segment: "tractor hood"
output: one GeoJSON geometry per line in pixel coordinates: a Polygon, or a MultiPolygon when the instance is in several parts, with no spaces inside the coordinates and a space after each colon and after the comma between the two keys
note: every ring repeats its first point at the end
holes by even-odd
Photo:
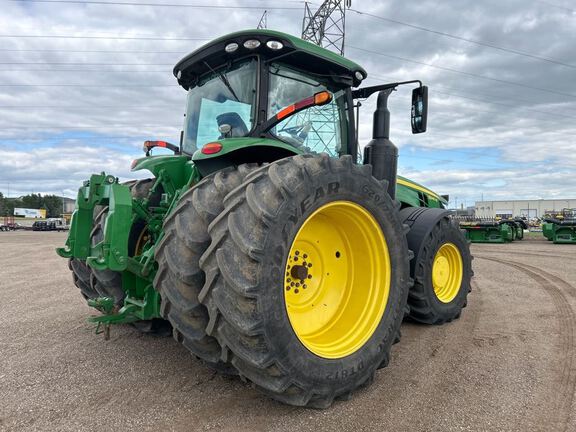
{"type": "Polygon", "coordinates": [[[314,74],[327,75],[347,86],[358,86],[367,76],[366,71],[359,65],[333,52],[288,34],[276,31],[251,29],[230,34],[219,38],[203,46],[185,57],[177,63],[173,71],[180,85],[187,90],[194,86],[200,76],[228,63],[252,55],[259,55],[266,61],[273,61],[281,58],[283,63],[299,66],[306,65],[306,70],[314,74]]]}

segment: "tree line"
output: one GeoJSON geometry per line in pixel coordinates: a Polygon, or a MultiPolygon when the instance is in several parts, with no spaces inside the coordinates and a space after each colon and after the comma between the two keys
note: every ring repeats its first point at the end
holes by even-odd
{"type": "Polygon", "coordinates": [[[47,217],[58,217],[62,214],[63,206],[63,202],[61,198],[55,195],[30,194],[19,198],[6,198],[0,191],[0,216],[12,216],[14,213],[14,208],[45,209],[47,217]]]}

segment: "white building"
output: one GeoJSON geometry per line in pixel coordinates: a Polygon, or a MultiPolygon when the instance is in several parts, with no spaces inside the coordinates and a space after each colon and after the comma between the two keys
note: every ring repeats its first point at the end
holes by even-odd
{"type": "Polygon", "coordinates": [[[576,208],[576,199],[560,199],[550,200],[542,199],[540,200],[518,200],[496,201],[477,201],[475,204],[475,213],[476,217],[482,217],[493,218],[498,216],[503,218],[508,217],[524,216],[529,218],[542,217],[547,214],[569,208],[576,208]]]}

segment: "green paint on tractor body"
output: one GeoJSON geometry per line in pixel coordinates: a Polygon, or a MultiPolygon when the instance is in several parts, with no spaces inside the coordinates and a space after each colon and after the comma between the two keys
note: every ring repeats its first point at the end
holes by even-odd
{"type": "MultiPolygon", "coordinates": [[[[177,64],[174,71],[179,83],[188,93],[188,103],[182,141],[179,154],[142,157],[133,162],[132,171],[148,170],[154,179],[147,197],[133,197],[129,186],[119,182],[118,178],[104,173],[92,175],[79,189],[69,234],[64,247],[56,249],[60,256],[85,261],[92,270],[110,270],[122,273],[122,288],[126,294],[123,307],[117,310],[106,297],[91,299],[89,304],[104,314],[90,319],[99,324],[122,323],[160,318],[160,298],[153,285],[157,269],[154,253],[163,236],[162,223],[184,193],[205,177],[225,168],[245,163],[268,163],[299,154],[327,152],[332,158],[350,154],[353,160],[358,160],[352,93],[351,88],[359,85],[368,75],[362,67],[332,52],[289,35],[268,30],[250,30],[235,33],[219,38],[192,53],[177,64]],[[296,91],[310,97],[320,90],[331,91],[332,98],[328,106],[337,117],[326,133],[313,129],[323,114],[316,108],[301,125],[296,114],[279,121],[284,104],[277,105],[296,91]],[[105,207],[108,211],[102,241],[95,242],[90,238],[96,213],[105,207]],[[271,40],[281,42],[283,52],[274,52],[266,45],[271,40]],[[244,47],[246,40],[258,40],[260,45],[252,50],[244,47]],[[269,130],[263,127],[276,117],[278,121],[269,130]],[[236,52],[229,52],[224,48],[237,44],[236,52]],[[160,200],[152,202],[151,197],[160,195],[160,200]],[[281,92],[285,87],[291,91],[281,92]]],[[[447,200],[421,185],[399,176],[396,185],[396,197],[403,207],[424,207],[445,208],[447,200]]]]}

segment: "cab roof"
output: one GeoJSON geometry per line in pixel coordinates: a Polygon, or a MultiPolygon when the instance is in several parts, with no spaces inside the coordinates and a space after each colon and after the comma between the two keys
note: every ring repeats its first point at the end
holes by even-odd
{"type": "Polygon", "coordinates": [[[343,87],[357,87],[367,76],[366,71],[359,65],[338,54],[289,34],[265,29],[250,29],[229,34],[218,38],[204,45],[183,58],[175,66],[173,72],[181,86],[187,90],[195,85],[197,78],[208,72],[236,59],[246,57],[253,53],[264,57],[267,61],[280,60],[285,63],[306,71],[316,74],[329,76],[332,81],[343,87]],[[260,42],[260,46],[254,49],[245,48],[243,43],[253,38],[260,42]],[[265,44],[272,40],[282,42],[283,48],[279,50],[272,50],[265,44]],[[238,47],[235,51],[230,53],[225,51],[225,47],[231,43],[237,43],[238,47]]]}

